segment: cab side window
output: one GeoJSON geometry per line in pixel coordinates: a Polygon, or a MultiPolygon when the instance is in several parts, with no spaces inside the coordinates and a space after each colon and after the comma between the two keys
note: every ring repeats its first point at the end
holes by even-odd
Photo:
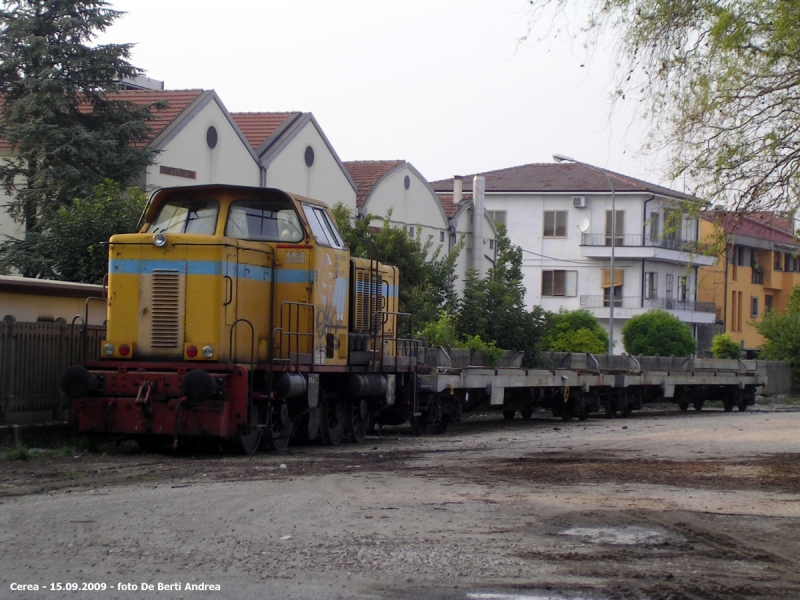
{"type": "Polygon", "coordinates": [[[318,244],[336,248],[344,248],[345,245],[336,227],[324,209],[320,207],[307,204],[303,204],[303,210],[313,234],[316,238],[318,244]]]}

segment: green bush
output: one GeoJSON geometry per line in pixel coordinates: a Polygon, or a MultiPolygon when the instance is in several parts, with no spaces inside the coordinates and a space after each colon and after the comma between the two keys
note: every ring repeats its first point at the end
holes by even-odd
{"type": "Polygon", "coordinates": [[[558,313],[551,316],[549,330],[542,343],[545,349],[563,352],[580,352],[603,353],[608,351],[609,342],[608,333],[600,325],[596,317],[586,310],[582,309],[571,311],[562,310],[558,313]]]}
{"type": "Polygon", "coordinates": [[[712,357],[716,358],[729,359],[737,359],[741,357],[741,346],[737,342],[736,343],[728,333],[714,335],[711,346],[712,357]]]}
{"type": "Polygon", "coordinates": [[[794,382],[800,382],[800,286],[796,286],[792,291],[789,303],[786,309],[779,313],[775,311],[767,311],[762,320],[753,324],[757,330],[765,339],[758,358],[766,360],[779,360],[788,361],[792,364],[793,378],[794,382]]]}
{"type": "Polygon", "coordinates": [[[697,344],[688,325],[664,310],[654,309],[629,319],[622,330],[623,344],[627,353],[636,355],[641,354],[651,356],[670,356],[683,357],[692,355],[696,352],[697,344]]]}

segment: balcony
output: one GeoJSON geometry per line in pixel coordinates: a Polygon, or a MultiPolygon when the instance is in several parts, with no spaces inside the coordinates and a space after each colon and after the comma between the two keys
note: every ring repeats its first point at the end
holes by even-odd
{"type": "MultiPolygon", "coordinates": [[[[705,254],[703,245],[697,242],[671,238],[662,238],[655,240],[641,234],[614,235],[615,258],[647,259],[702,266],[711,266],[715,264],[716,257],[705,254]]],[[[611,235],[604,233],[583,233],[581,239],[581,255],[588,258],[609,258],[611,253],[611,235]]]]}
{"type": "Polygon", "coordinates": [[[751,283],[760,285],[764,285],[764,269],[760,268],[753,268],[751,275],[751,283]]]}
{"type": "MultiPolygon", "coordinates": [[[[661,298],[649,299],[635,296],[633,297],[618,297],[614,299],[615,318],[627,319],[652,309],[659,308],[673,313],[686,322],[699,323],[713,323],[716,318],[716,305],[712,302],[698,302],[661,298]]],[[[610,301],[608,296],[602,295],[581,295],[580,300],[580,307],[587,309],[600,319],[606,319],[610,317],[610,301]]]]}

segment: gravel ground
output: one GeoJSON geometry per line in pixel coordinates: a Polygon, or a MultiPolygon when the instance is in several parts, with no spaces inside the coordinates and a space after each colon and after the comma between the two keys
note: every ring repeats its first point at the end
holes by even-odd
{"type": "Polygon", "coordinates": [[[493,415],[453,425],[445,435],[413,439],[406,429],[387,431],[359,446],[293,448],[288,454],[245,457],[192,453],[141,454],[130,448],[63,457],[41,452],[29,461],[0,462],[0,598],[243,598],[352,599],[373,598],[437,598],[474,600],[689,599],[800,598],[800,411],[784,407],[762,407],[747,412],[646,410],[627,419],[566,423],[546,418],[507,422],[493,415]],[[15,590],[20,584],[39,586],[39,590],[15,590]],[[219,589],[187,589],[187,584],[210,587],[219,589]]]}

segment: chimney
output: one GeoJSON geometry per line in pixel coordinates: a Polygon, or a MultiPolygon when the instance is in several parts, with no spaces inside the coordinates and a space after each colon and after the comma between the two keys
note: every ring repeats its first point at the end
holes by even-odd
{"type": "Polygon", "coordinates": [[[455,175],[453,179],[453,204],[458,205],[462,201],[463,195],[463,181],[462,176],[455,175]]]}
{"type": "Polygon", "coordinates": [[[473,266],[476,270],[479,277],[483,277],[484,273],[483,267],[484,249],[485,240],[483,230],[485,195],[485,178],[482,176],[475,176],[473,180],[473,243],[473,266]]]}

